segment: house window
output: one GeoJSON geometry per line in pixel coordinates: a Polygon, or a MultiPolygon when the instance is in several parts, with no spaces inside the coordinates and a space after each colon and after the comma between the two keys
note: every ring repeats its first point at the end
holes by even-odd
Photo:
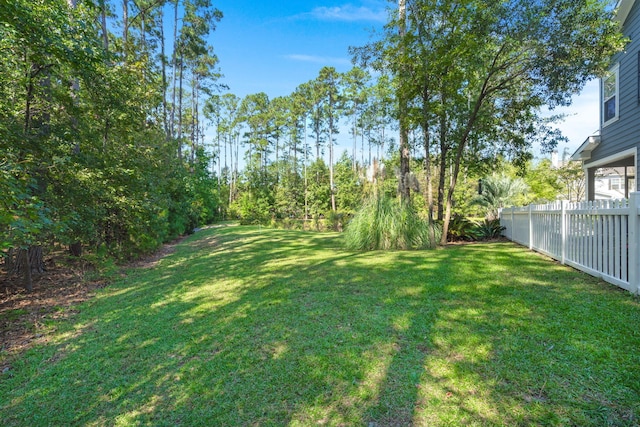
{"type": "Polygon", "coordinates": [[[603,125],[605,126],[614,120],[618,119],[619,111],[619,66],[617,65],[609,71],[602,80],[602,94],[603,104],[602,109],[603,113],[603,125]]]}
{"type": "Polygon", "coordinates": [[[610,189],[613,190],[624,190],[624,178],[622,177],[612,177],[614,178],[610,178],[610,189]]]}

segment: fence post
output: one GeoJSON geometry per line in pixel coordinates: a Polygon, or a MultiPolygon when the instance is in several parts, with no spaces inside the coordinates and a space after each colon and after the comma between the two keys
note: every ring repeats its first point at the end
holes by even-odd
{"type": "Polygon", "coordinates": [[[628,228],[628,276],[630,291],[640,294],[640,274],[639,261],[640,251],[640,235],[638,203],[640,202],[640,192],[633,192],[629,194],[628,207],[629,207],[628,228]]]}
{"type": "Polygon", "coordinates": [[[515,206],[512,205],[511,208],[511,220],[512,228],[511,239],[512,241],[516,241],[516,229],[514,219],[514,214],[515,206]]]}
{"type": "Polygon", "coordinates": [[[566,251],[568,242],[567,241],[567,222],[566,209],[568,201],[563,199],[561,202],[561,216],[560,220],[561,226],[561,264],[565,264],[566,251]]]}
{"type": "Polygon", "coordinates": [[[529,250],[532,250],[533,246],[533,232],[532,211],[532,206],[530,203],[528,206],[528,229],[529,233],[528,238],[529,246],[528,244],[529,250]]]}

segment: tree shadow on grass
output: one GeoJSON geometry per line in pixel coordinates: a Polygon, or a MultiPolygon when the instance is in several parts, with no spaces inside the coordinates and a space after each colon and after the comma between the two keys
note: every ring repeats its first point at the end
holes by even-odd
{"type": "Polygon", "coordinates": [[[153,270],[135,270],[122,282],[82,307],[80,315],[49,345],[29,353],[10,377],[0,379],[0,413],[7,425],[117,424],[122,425],[490,425],[569,424],[598,425],[604,418],[620,425],[637,421],[638,404],[629,404],[638,382],[637,356],[627,350],[640,345],[637,334],[615,343],[606,342],[607,334],[633,323],[639,312],[637,303],[623,305],[629,298],[585,284],[571,271],[527,254],[514,246],[499,244],[423,252],[351,253],[339,250],[339,236],[289,231],[228,227],[193,236],[153,270]],[[598,310],[609,317],[606,326],[583,319],[587,310],[598,310]],[[608,353],[583,355],[585,346],[608,346],[608,353]],[[552,298],[560,311],[545,303],[552,298]],[[606,389],[596,383],[606,376],[606,389]],[[582,289],[596,293],[587,299],[582,289]]]}
{"type": "Polygon", "coordinates": [[[581,273],[576,272],[509,244],[451,250],[430,276],[429,298],[417,298],[426,303],[423,310],[419,310],[407,329],[408,343],[397,346],[397,351],[388,367],[378,400],[367,412],[368,426],[419,425],[638,425],[640,410],[638,401],[640,373],[632,366],[640,361],[640,356],[628,352],[638,345],[640,336],[627,324],[640,316],[640,305],[629,295],[581,273]],[[438,283],[438,277],[446,277],[443,292],[433,295],[433,285],[438,283]],[[518,266],[518,274],[513,273],[514,266],[518,266]]]}

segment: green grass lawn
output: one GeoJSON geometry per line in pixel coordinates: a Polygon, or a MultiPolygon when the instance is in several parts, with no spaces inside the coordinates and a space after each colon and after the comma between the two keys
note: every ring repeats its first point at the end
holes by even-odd
{"type": "Polygon", "coordinates": [[[419,252],[348,252],[342,249],[340,235],[233,226],[204,230],[189,238],[154,268],[134,270],[83,305],[72,319],[58,322],[48,344],[33,349],[12,363],[12,369],[0,376],[0,424],[8,426],[118,425],[213,426],[259,425],[436,426],[550,425],[567,426],[636,426],[640,424],[640,300],[635,296],[509,243],[476,244],[419,252]]]}

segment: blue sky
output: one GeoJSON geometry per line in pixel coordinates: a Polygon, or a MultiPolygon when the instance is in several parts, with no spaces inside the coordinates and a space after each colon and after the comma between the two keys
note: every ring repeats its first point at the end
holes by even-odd
{"type": "Polygon", "coordinates": [[[368,0],[345,3],[333,1],[278,1],[220,0],[215,5],[225,14],[213,36],[212,42],[219,58],[225,82],[230,86],[231,92],[241,97],[251,93],[264,91],[271,97],[291,94],[299,84],[316,78],[322,66],[334,66],[339,72],[347,71],[352,67],[348,50],[348,46],[361,46],[367,42],[374,27],[380,28],[385,24],[387,0],[368,0]]]}
{"type": "Polygon", "coordinates": [[[565,113],[567,117],[564,122],[557,125],[557,126],[569,140],[567,144],[563,144],[558,147],[559,154],[562,155],[563,150],[566,146],[571,154],[585,141],[587,137],[593,135],[599,128],[599,101],[600,88],[598,80],[591,80],[584,88],[580,95],[574,96],[572,105],[568,107],[556,109],[555,113],[565,113]]]}
{"type": "MultiPolygon", "coordinates": [[[[222,81],[230,87],[230,91],[240,97],[253,93],[264,92],[271,98],[292,93],[297,86],[316,77],[323,66],[332,66],[341,72],[348,71],[352,66],[348,52],[349,46],[362,46],[370,40],[374,29],[381,29],[387,18],[386,8],[394,3],[384,0],[353,0],[349,2],[324,0],[265,0],[261,1],[241,0],[219,0],[214,4],[225,14],[213,35],[211,41],[220,60],[221,71],[225,76],[222,81]]],[[[598,128],[599,114],[599,95],[598,82],[590,82],[581,95],[576,97],[572,106],[556,111],[570,115],[566,121],[558,126],[569,139],[568,144],[557,147],[561,155],[565,146],[572,152],[598,128]]],[[[339,154],[350,146],[349,137],[345,129],[338,137],[339,154]]]]}

